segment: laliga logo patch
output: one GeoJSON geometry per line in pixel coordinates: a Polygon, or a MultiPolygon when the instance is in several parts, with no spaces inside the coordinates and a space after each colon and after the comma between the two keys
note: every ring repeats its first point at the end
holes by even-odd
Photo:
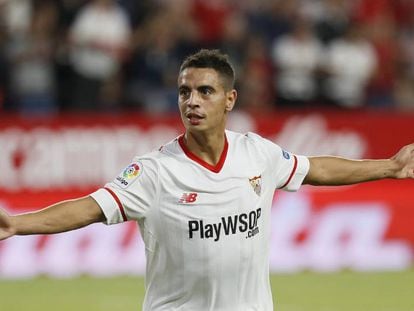
{"type": "Polygon", "coordinates": [[[119,185],[120,187],[125,188],[129,186],[135,179],[141,175],[142,171],[142,164],[138,162],[134,162],[124,169],[124,171],[116,178],[115,183],[119,185]]]}
{"type": "Polygon", "coordinates": [[[131,179],[138,176],[141,170],[138,164],[137,163],[133,163],[127,167],[123,172],[123,177],[127,179],[131,179]]]}
{"type": "Polygon", "coordinates": [[[249,179],[250,184],[255,192],[259,197],[261,193],[261,175],[250,178],[249,179]]]}

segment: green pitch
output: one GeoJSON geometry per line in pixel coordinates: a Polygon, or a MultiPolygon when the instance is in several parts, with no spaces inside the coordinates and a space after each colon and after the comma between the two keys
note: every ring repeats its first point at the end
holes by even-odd
{"type": "MultiPolygon", "coordinates": [[[[304,273],[291,275],[276,275],[271,278],[276,310],[281,311],[414,311],[414,270],[404,272],[391,273],[356,273],[346,272],[331,274],[304,273]]],[[[142,278],[131,278],[127,277],[104,279],[89,278],[85,277],[71,280],[54,280],[43,278],[25,281],[0,281],[0,311],[11,311],[56,311],[79,311],[140,310],[144,292],[144,283],[142,278]]]]}

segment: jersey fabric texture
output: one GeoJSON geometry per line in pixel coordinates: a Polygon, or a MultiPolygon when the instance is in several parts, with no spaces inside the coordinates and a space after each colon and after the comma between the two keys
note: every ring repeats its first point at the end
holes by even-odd
{"type": "Polygon", "coordinates": [[[206,163],[187,149],[182,135],[156,151],[137,158],[111,183],[91,194],[103,211],[109,225],[129,220],[137,220],[146,248],[146,294],[142,309],[147,311],[176,310],[219,310],[238,311],[251,310],[272,311],[273,305],[269,277],[270,213],[274,192],[278,187],[292,192],[299,188],[309,169],[309,162],[306,157],[294,155],[283,150],[277,145],[253,133],[243,134],[227,131],[225,145],[220,159],[215,167],[206,163]]]}

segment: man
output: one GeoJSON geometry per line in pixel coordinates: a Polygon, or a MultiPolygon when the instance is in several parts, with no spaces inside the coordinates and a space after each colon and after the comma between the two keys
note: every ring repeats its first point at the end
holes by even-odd
{"type": "Polygon", "coordinates": [[[137,158],[112,182],[87,197],[59,203],[37,212],[9,217],[4,211],[0,216],[0,240],[16,235],[37,234],[48,234],[76,229],[97,222],[112,224],[130,220],[138,221],[145,244],[147,261],[145,310],[273,310],[269,278],[270,210],[274,190],[278,188],[293,191],[298,189],[302,183],[317,185],[343,185],[384,178],[414,178],[414,144],[405,147],[392,158],[387,160],[363,160],[357,161],[334,157],[308,157],[292,155],[271,142],[251,133],[245,135],[225,130],[227,115],[234,107],[237,95],[234,89],[234,72],[226,56],[215,50],[202,50],[183,61],[178,78],[179,96],[178,100],[182,121],[186,129],[185,133],[158,150],[137,158]]]}
{"type": "Polygon", "coordinates": [[[127,13],[115,0],[94,0],[89,2],[81,8],[70,28],[69,34],[70,52],[70,58],[74,73],[74,81],[73,96],[71,106],[72,109],[81,110],[96,109],[100,107],[104,101],[108,99],[104,94],[106,85],[109,83],[116,84],[120,69],[124,63],[129,47],[129,42],[132,31],[127,13]]]}

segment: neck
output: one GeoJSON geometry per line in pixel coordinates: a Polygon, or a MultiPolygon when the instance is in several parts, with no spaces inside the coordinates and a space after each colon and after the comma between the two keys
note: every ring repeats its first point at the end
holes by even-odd
{"type": "Polygon", "coordinates": [[[196,133],[187,131],[184,136],[184,140],[187,147],[191,152],[204,161],[211,165],[216,165],[219,161],[224,148],[225,142],[225,135],[224,131],[209,134],[207,133],[196,133]]]}

